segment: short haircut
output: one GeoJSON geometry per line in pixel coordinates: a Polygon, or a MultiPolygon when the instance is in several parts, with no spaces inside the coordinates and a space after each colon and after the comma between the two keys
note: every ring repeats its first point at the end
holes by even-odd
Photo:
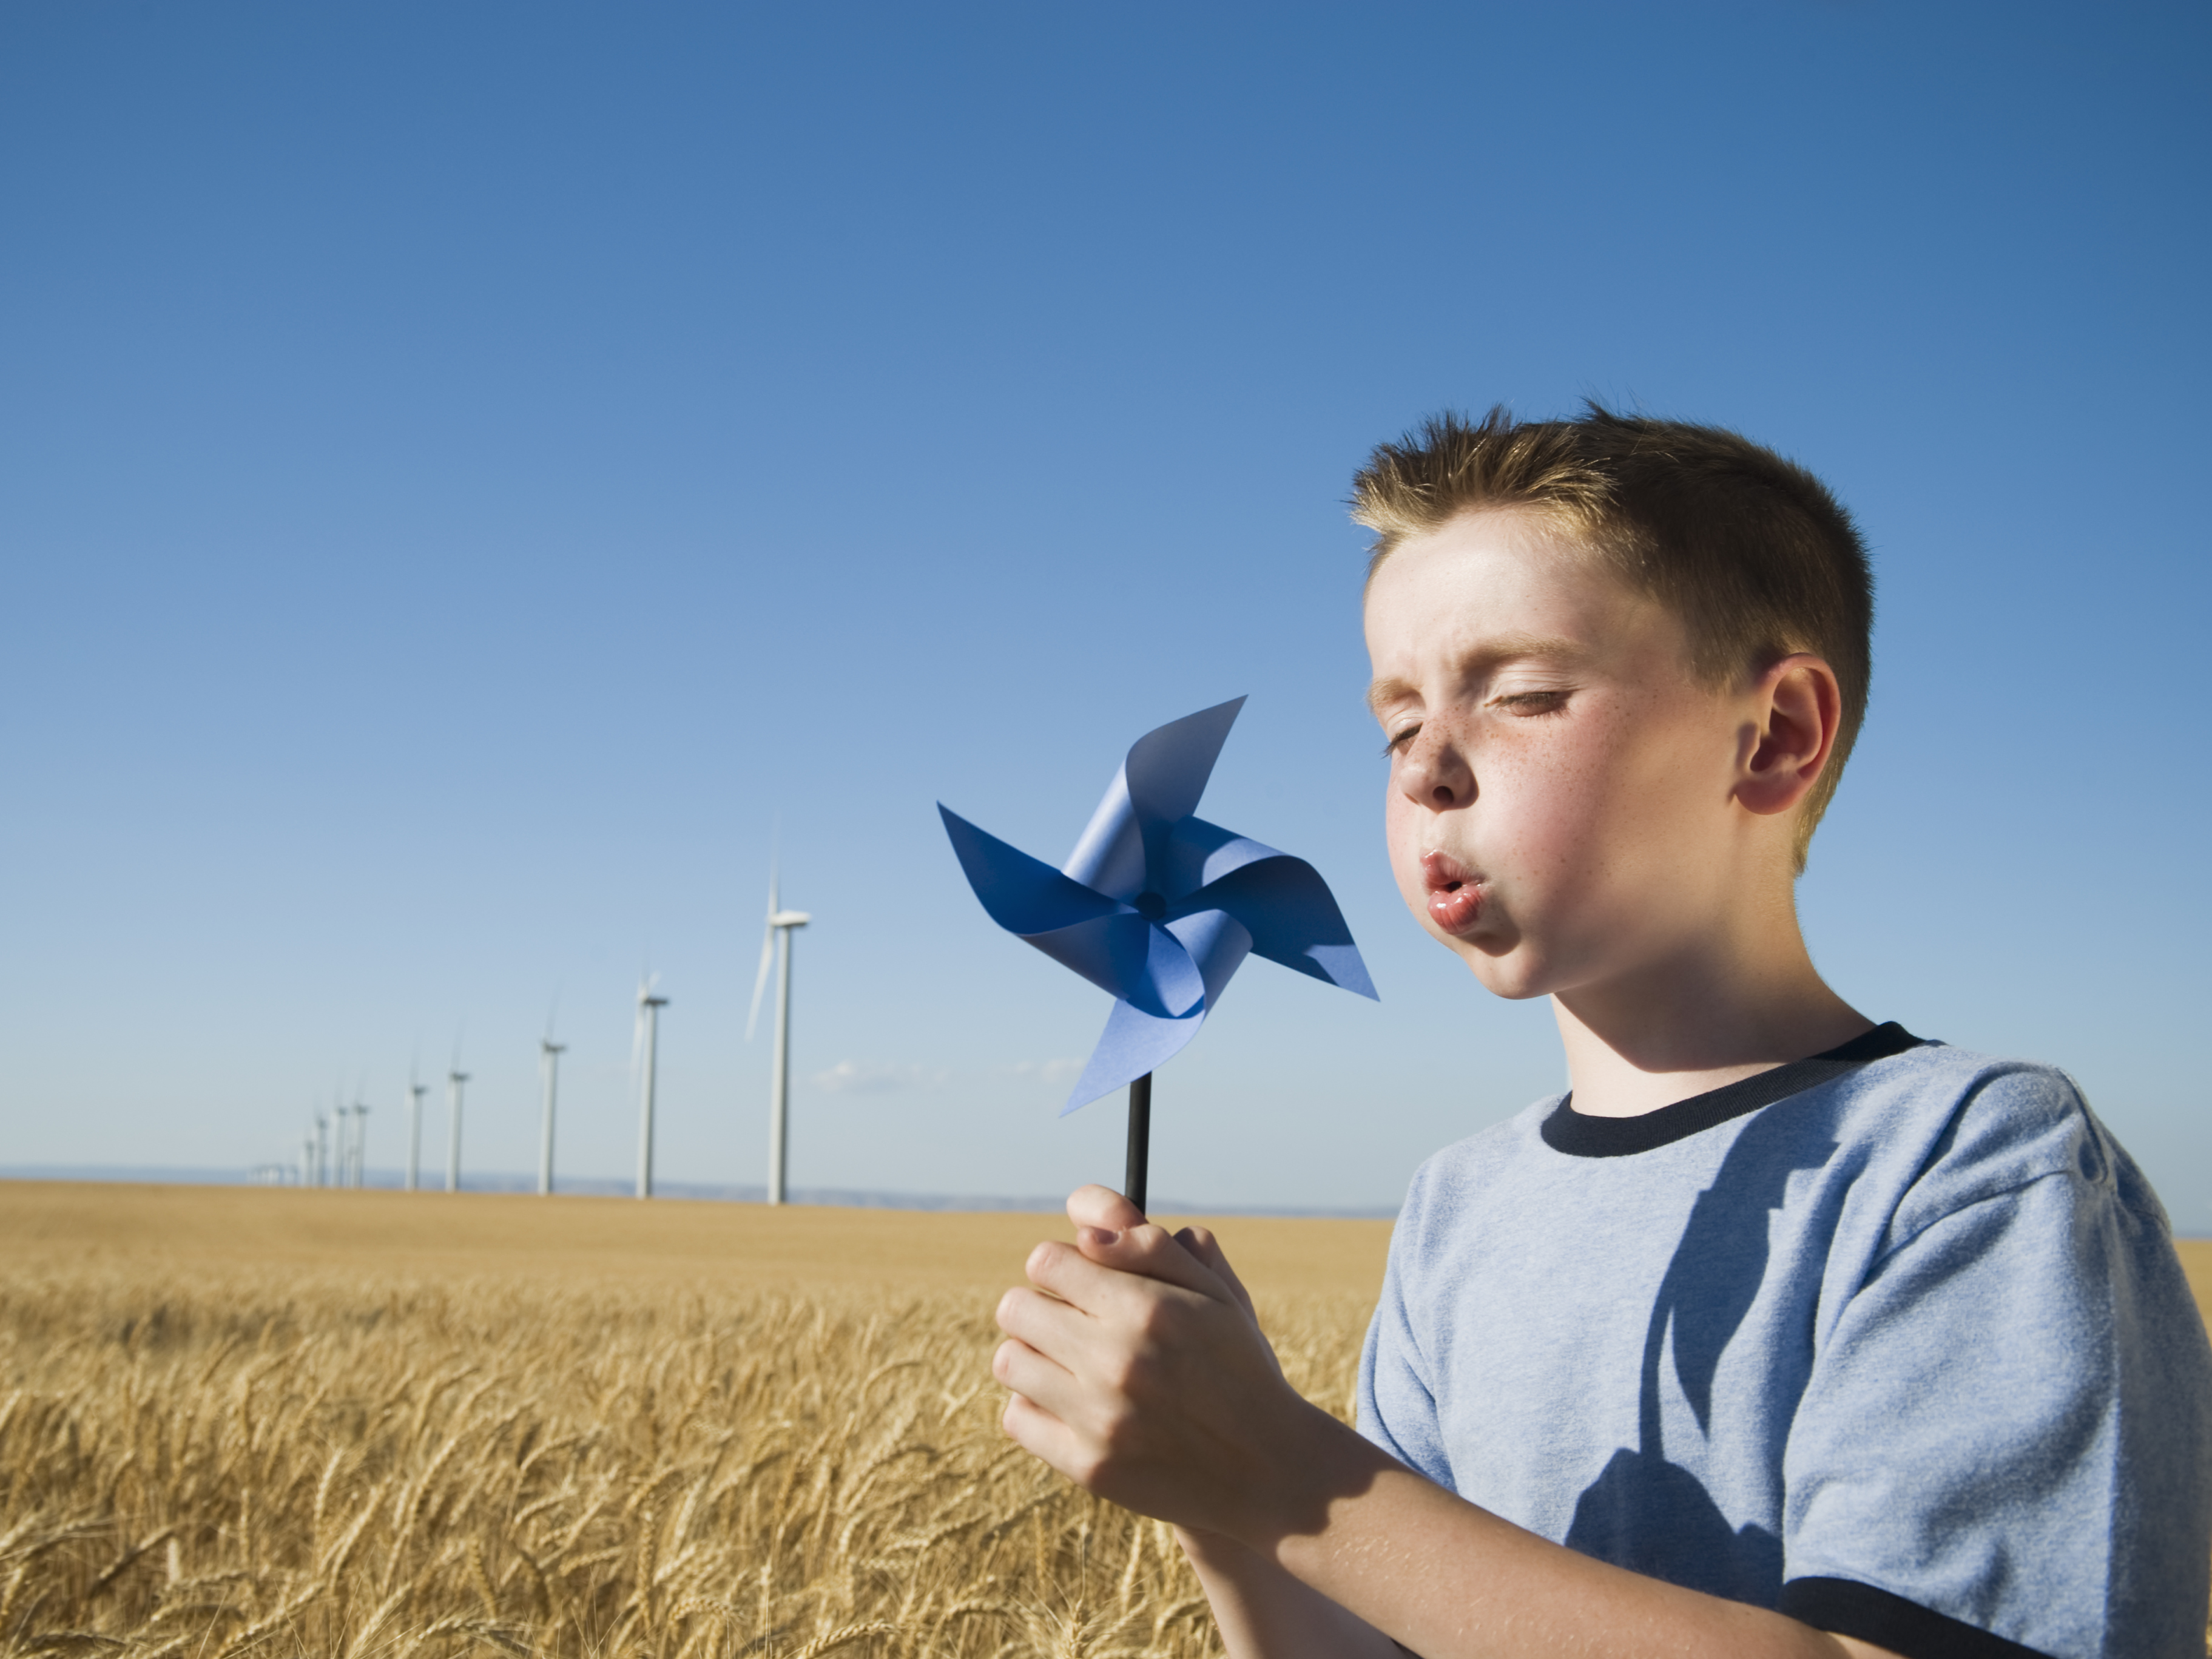
{"type": "Polygon", "coordinates": [[[1865,545],[1849,513],[1811,472],[1732,431],[1716,427],[1618,414],[1592,401],[1577,419],[1519,422],[1498,405],[1476,423],[1451,412],[1431,417],[1397,442],[1379,445],[1353,480],[1352,519],[1376,532],[1368,580],[1406,538],[1436,531],[1462,513],[1490,507],[1540,512],[1595,550],[1618,577],[1668,607],[1685,624],[1695,678],[1713,687],[1735,684],[1799,651],[1818,655],[1829,664],[1841,688],[1841,719],[1832,754],[1798,817],[1794,859],[1802,873],[1814,830],[1830,802],[1865,714],[1870,676],[1873,581],[1865,545]]]}

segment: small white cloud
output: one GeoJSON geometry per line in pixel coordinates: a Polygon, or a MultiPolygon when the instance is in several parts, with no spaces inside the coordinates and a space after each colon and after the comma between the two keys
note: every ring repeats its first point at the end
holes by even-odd
{"type": "Polygon", "coordinates": [[[940,1085],[951,1080],[949,1068],[912,1063],[872,1063],[846,1060],[812,1075],[808,1080],[814,1088],[823,1092],[863,1094],[892,1092],[911,1088],[940,1085]]]}
{"type": "Polygon", "coordinates": [[[1039,1061],[1030,1060],[1013,1063],[999,1068],[1003,1073],[1024,1078],[1037,1078],[1048,1084],[1069,1082],[1080,1074],[1086,1062],[1079,1059],[1054,1059],[1039,1061]]]}

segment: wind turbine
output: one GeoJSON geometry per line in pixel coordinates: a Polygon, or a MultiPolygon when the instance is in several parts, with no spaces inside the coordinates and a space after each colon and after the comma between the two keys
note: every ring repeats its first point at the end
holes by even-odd
{"type": "Polygon", "coordinates": [[[553,1191],[553,1176],[558,1058],[567,1046],[552,1042],[553,1018],[550,1014],[546,1034],[541,1040],[541,1070],[543,1080],[543,1115],[538,1192],[543,1196],[553,1191]]]}
{"type": "Polygon", "coordinates": [[[642,1200],[652,1197],[658,1014],[669,1000],[654,994],[659,975],[650,975],[641,980],[638,992],[636,1020],[634,1028],[633,1066],[642,1060],[639,1154],[635,1196],[642,1200]]]}
{"type": "Polygon", "coordinates": [[[459,1051],[457,1044],[453,1065],[448,1075],[449,1133],[446,1190],[450,1193],[459,1191],[460,1152],[464,1085],[469,1080],[469,1075],[459,1071],[459,1051]]]}
{"type": "Polygon", "coordinates": [[[773,864],[763,945],[747,1027],[747,1042],[752,1039],[773,957],[777,960],[776,1030],[771,1081],[772,1106],[768,1201],[770,1206],[782,1206],[786,1194],[792,933],[811,922],[810,914],[781,908],[778,876],[773,864]]]}
{"type": "Polygon", "coordinates": [[[299,1185],[303,1188],[311,1185],[316,1150],[316,1138],[312,1134],[305,1134],[301,1143],[301,1153],[299,1169],[299,1185]]]}
{"type": "Polygon", "coordinates": [[[408,1085],[410,1127],[405,1189],[411,1192],[418,1189],[421,1139],[422,1098],[428,1089],[417,1081],[415,1064],[411,1062],[408,1085]]]}
{"type": "Polygon", "coordinates": [[[353,1144],[351,1186],[357,1190],[365,1188],[366,1136],[366,1119],[371,1109],[366,1103],[357,1099],[352,1109],[356,1124],[353,1144]]]}
{"type": "Polygon", "coordinates": [[[314,1153],[315,1186],[320,1188],[327,1185],[327,1173],[328,1166],[327,1145],[330,1125],[328,1116],[319,1110],[315,1117],[314,1153]]]}

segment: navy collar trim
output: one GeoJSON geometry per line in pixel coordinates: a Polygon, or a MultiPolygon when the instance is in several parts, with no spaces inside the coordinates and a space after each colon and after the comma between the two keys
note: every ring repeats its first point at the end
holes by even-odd
{"type": "Polygon", "coordinates": [[[1586,1115],[1573,1110],[1571,1092],[1542,1121],[1541,1139],[1553,1150],[1570,1156],[1592,1158],[1626,1156],[1651,1151],[1716,1127],[1850,1073],[1869,1064],[1905,1052],[1925,1042],[1890,1021],[1833,1048],[1636,1116],[1618,1118],[1586,1115]]]}

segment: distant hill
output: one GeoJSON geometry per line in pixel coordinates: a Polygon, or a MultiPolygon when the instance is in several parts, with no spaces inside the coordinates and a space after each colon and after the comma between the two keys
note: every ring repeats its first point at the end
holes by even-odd
{"type": "MultiPolygon", "coordinates": [[[[799,1205],[931,1212],[1020,1212],[1058,1214],[1063,1207],[1061,1197],[921,1194],[832,1188],[792,1188],[789,1200],[799,1205]]],[[[87,1164],[0,1166],[0,1180],[87,1182],[166,1185],[293,1185],[293,1181],[264,1182],[251,1169],[189,1166],[87,1164]]],[[[1158,1213],[1375,1218],[1395,1216],[1395,1207],[1312,1207],[1218,1205],[1158,1196],[1150,1206],[1158,1213]]],[[[765,1188],[759,1185],[721,1185],[657,1179],[654,1197],[678,1200],[765,1203],[765,1188]]],[[[497,1171],[464,1175],[460,1186],[467,1192],[528,1194],[535,1191],[535,1176],[497,1171]]],[[[558,1194],[628,1198],[634,1194],[634,1182],[617,1178],[563,1177],[555,1183],[558,1194]]],[[[369,1169],[365,1182],[372,1189],[395,1190],[403,1186],[403,1173],[397,1170],[369,1169]]],[[[442,1175],[424,1182],[427,1190],[442,1188],[442,1175]]]]}

